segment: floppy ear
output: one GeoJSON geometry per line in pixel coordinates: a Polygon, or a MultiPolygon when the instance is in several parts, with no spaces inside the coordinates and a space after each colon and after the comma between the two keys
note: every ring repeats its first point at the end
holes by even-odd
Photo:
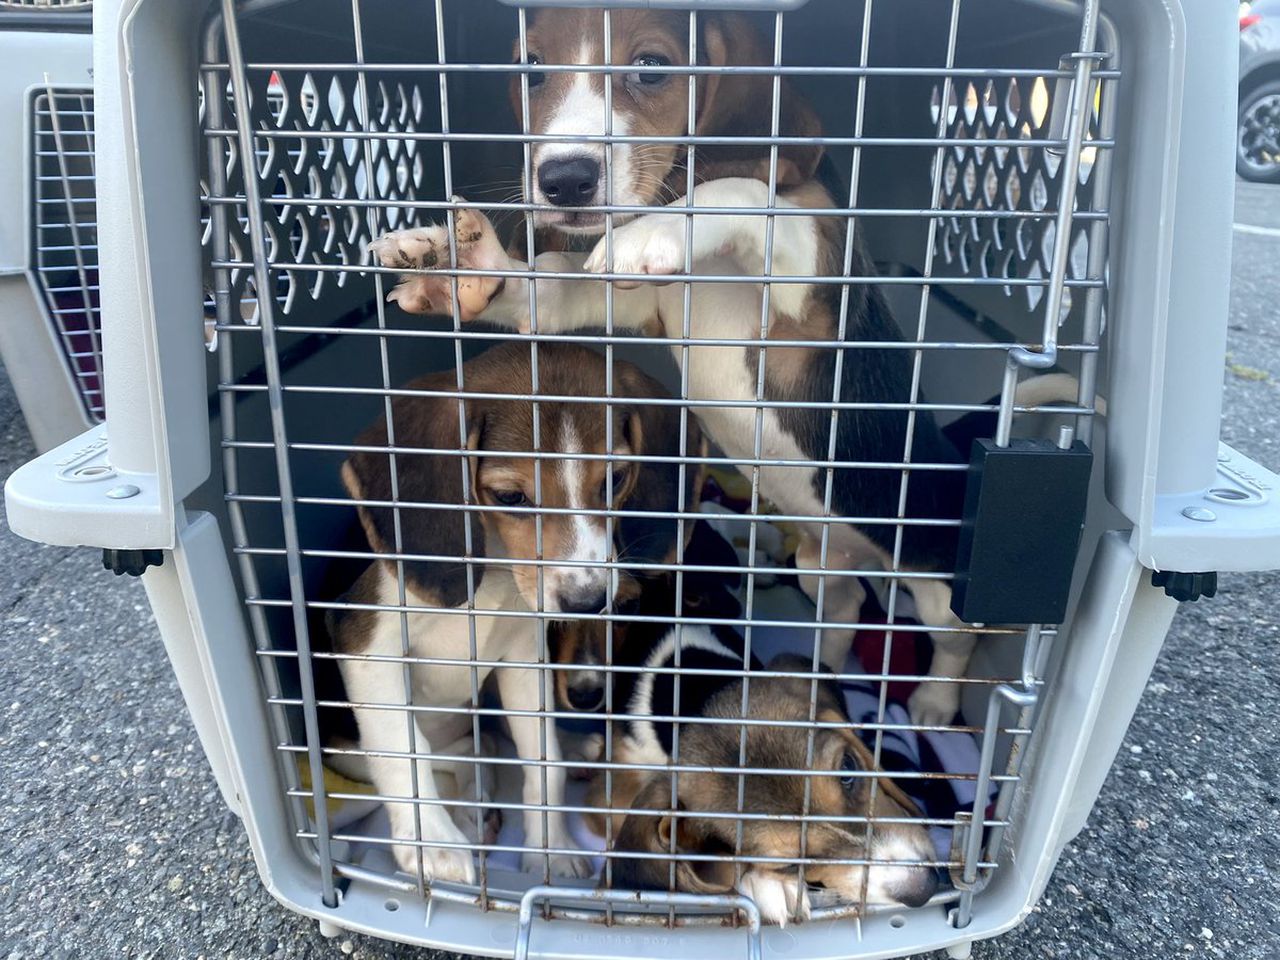
{"type": "MultiPolygon", "coordinates": [[[[699,93],[697,135],[769,136],[772,131],[773,78],[766,75],[741,75],[728,70],[706,73],[699,93]]],[[[703,33],[701,45],[706,63],[711,66],[772,65],[772,52],[749,18],[739,12],[702,15],[703,33]]],[[[709,163],[715,172],[707,176],[749,176],[768,181],[769,153],[768,145],[705,145],[698,148],[697,164],[709,163]],[[714,170],[722,165],[730,169],[714,170]]],[[[780,82],[779,135],[791,137],[818,137],[823,131],[816,113],[786,76],[780,82]]],[[[796,186],[812,179],[824,152],[823,145],[788,144],[778,150],[777,185],[796,186]]]]}
{"type": "MultiPolygon", "coordinates": [[[[436,454],[356,452],[342,466],[342,480],[352,498],[359,501],[392,501],[392,460],[394,455],[399,504],[430,503],[459,504],[463,502],[462,469],[468,469],[474,481],[474,458],[458,454],[436,454]]],[[[399,514],[402,553],[457,557],[453,560],[404,562],[406,581],[422,597],[445,608],[459,605],[467,599],[465,532],[468,517],[463,511],[402,505],[399,514]]],[[[396,448],[459,449],[458,399],[402,396],[394,399],[391,407],[396,448]]],[[[372,550],[389,554],[396,553],[395,510],[387,506],[360,505],[357,509],[372,550]]],[[[468,400],[466,404],[466,449],[478,450],[484,429],[485,413],[484,401],[468,400]]],[[[380,419],[356,439],[359,446],[388,447],[386,419],[380,419]]],[[[453,371],[422,378],[408,385],[416,389],[447,390],[455,386],[453,371]]],[[[484,530],[478,514],[470,519],[473,556],[484,556],[484,530]]],[[[484,565],[475,568],[475,586],[480,586],[484,565]]]]}
{"type": "MultiPolygon", "coordinates": [[[[670,816],[670,778],[665,775],[655,773],[632,805],[632,810],[669,811],[665,816],[630,813],[625,817],[614,842],[614,851],[667,855],[666,859],[617,857],[613,859],[612,876],[614,888],[665,891],[671,888],[672,834],[675,830],[675,890],[703,894],[724,893],[734,889],[734,868],[728,861],[683,860],[682,855],[728,854],[733,851],[713,836],[699,834],[690,818],[670,816]]],[[[683,803],[677,803],[677,810],[685,810],[683,803]]]]}
{"type": "MultiPolygon", "coordinates": [[[[682,450],[680,442],[680,409],[672,405],[634,404],[623,411],[623,432],[634,454],[648,456],[705,456],[706,446],[698,421],[691,415],[687,419],[686,441],[682,450]]],[[[666,562],[674,559],[679,525],[675,519],[624,516],[617,525],[620,557],[643,562],[666,562]]],[[[674,511],[679,507],[680,464],[672,462],[645,462],[637,465],[628,495],[620,501],[622,511],[674,511]]],[[[638,399],[669,398],[670,394],[658,383],[630,364],[615,363],[615,375],[620,395],[638,399]]],[[[695,512],[700,499],[705,470],[701,463],[688,463],[684,469],[684,512],[695,512]]],[[[687,541],[693,534],[694,521],[686,521],[684,532],[687,541]]]]}

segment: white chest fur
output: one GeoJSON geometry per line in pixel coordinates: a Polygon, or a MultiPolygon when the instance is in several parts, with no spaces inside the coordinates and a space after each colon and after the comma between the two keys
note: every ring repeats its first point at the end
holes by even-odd
{"type": "MultiPolygon", "coordinates": [[[[537,622],[533,619],[486,616],[483,611],[527,611],[509,570],[492,566],[485,574],[476,593],[475,616],[452,612],[412,611],[403,618],[397,613],[379,613],[369,653],[392,656],[402,655],[406,628],[409,654],[414,657],[460,661],[456,666],[445,663],[417,664],[411,668],[415,703],[454,707],[471,701],[473,668],[469,661],[523,660],[536,658],[537,622]]],[[[393,577],[384,577],[379,587],[379,602],[396,605],[398,590],[393,577]]],[[[475,685],[483,684],[492,667],[475,666],[475,685]]],[[[407,599],[409,607],[424,602],[410,594],[407,599]]]]}

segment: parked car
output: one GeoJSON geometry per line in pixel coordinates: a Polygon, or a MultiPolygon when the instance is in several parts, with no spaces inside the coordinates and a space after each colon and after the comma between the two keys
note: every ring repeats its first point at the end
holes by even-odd
{"type": "Polygon", "coordinates": [[[1240,176],[1255,182],[1280,183],[1280,0],[1257,0],[1240,13],[1240,69],[1238,126],[1236,167],[1240,176]]]}

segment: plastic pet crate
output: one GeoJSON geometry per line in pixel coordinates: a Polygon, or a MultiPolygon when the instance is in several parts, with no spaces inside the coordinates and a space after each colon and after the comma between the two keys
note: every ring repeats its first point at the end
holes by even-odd
{"type": "Polygon", "coordinates": [[[38,449],[43,451],[82,432],[103,417],[102,364],[98,294],[96,213],[94,204],[91,9],[90,3],[6,3],[0,4],[0,48],[6,61],[0,129],[6,154],[15,160],[3,187],[6,216],[0,230],[0,352],[38,449]]]}
{"type": "MultiPolygon", "coordinates": [[[[1128,725],[1177,603],[1211,591],[1214,573],[1280,566],[1278,477],[1218,442],[1229,273],[1233,116],[1207,106],[1234,95],[1237,30],[1232,11],[1152,0],[783,0],[629,3],[580,15],[612,42],[631,7],[663,7],[696,65],[544,63],[528,41],[537,10],[486,0],[207,3],[110,0],[97,4],[95,80],[103,383],[109,420],[16,471],[5,490],[13,530],[46,543],[102,547],[108,567],[142,575],[170,659],[226,802],[244,819],[264,885],[289,908],[339,930],[494,957],[692,958],[741,950],[753,957],[896,957],[946,948],[953,957],[1017,924],[1037,902],[1062,849],[1082,828],[1128,725]],[[670,390],[683,435],[714,403],[692,395],[681,366],[706,337],[621,332],[612,323],[623,290],[648,280],[619,271],[584,275],[558,258],[488,274],[527,287],[529,276],[611,289],[596,327],[525,333],[405,312],[387,298],[402,269],[380,267],[369,245],[387,232],[447,223],[480,209],[525,249],[546,250],[525,221],[535,148],[556,141],[604,144],[606,195],[615,152],[647,140],[635,132],[557,133],[530,128],[531,87],[558,73],[596,79],[616,99],[649,74],[697,92],[720,67],[704,59],[707,24],[728,9],[749,10],[767,55],[750,70],[767,80],[756,134],[700,133],[695,114],[681,136],[647,139],[681,154],[696,185],[699,153],[732,145],[766,150],[769,203],[706,213],[765,221],[769,238],[792,213],[776,204],[780,163],[792,147],[822,147],[840,185],[834,196],[846,250],[856,232],[877,269],[859,277],[851,257],[811,282],[880,290],[899,322],[912,365],[911,396],[892,409],[953,427],[972,415],[994,422],[995,455],[1015,436],[1048,438],[1040,449],[1092,451],[1093,466],[1077,512],[1063,499],[1014,515],[1020,491],[965,516],[975,556],[997,536],[1070,547],[1055,583],[1060,622],[961,625],[976,641],[951,723],[915,724],[903,703],[925,676],[932,623],[911,596],[920,577],[956,583],[956,572],[887,568],[843,571],[793,558],[795,528],[812,521],[768,506],[760,473],[787,465],[839,470],[848,464],[774,459],[763,451],[764,387],[737,405],[755,417],[754,456],[676,454],[681,475],[710,468],[701,500],[658,510],[654,519],[713,522],[733,551],[740,615],[658,617],[678,628],[731,627],[755,650],[784,649],[812,661],[823,629],[857,630],[853,654],[837,677],[871,699],[849,722],[893,783],[914,799],[928,782],[946,792],[947,806],[917,802],[922,818],[852,817],[866,844],[892,824],[927,827],[936,855],[905,864],[937,871],[936,891],[918,906],[812,894],[808,912],[788,903],[787,925],[765,923],[744,873],[762,867],[802,879],[821,858],[748,856],[740,841],[702,860],[729,865],[736,882],[718,893],[628,889],[611,881],[617,850],[574,818],[600,811],[579,783],[554,800],[546,784],[574,767],[602,778],[637,772],[610,758],[581,761],[550,747],[596,722],[543,694],[535,710],[507,710],[478,681],[464,704],[421,703],[405,692],[440,661],[399,651],[403,687],[378,703],[354,701],[335,678],[376,655],[335,649],[327,624],[355,609],[410,632],[415,616],[451,614],[477,623],[474,586],[461,606],[435,609],[406,593],[406,564],[450,561],[474,580],[488,563],[478,546],[440,557],[371,545],[355,508],[390,510],[399,525],[433,499],[356,497],[340,481],[342,462],[361,451],[402,463],[424,450],[361,436],[396,404],[429,395],[413,379],[446,370],[460,378],[440,396],[482,398],[461,379],[464,361],[500,344],[523,344],[547,361],[559,340],[590,345],[612,367],[633,362],[670,390]],[[391,834],[386,804],[445,809],[478,832],[464,845],[476,882],[432,882],[424,863],[453,841],[391,834]],[[382,796],[354,762],[379,758],[416,770],[446,762],[492,780],[490,791],[382,796]],[[378,754],[351,740],[350,710],[390,710],[408,729],[403,749],[378,754]],[[844,622],[796,586],[796,570],[835,584],[861,578],[868,601],[844,622]],[[464,749],[447,757],[414,747],[417,717],[465,717],[464,749]],[[1075,378],[1068,403],[1014,406],[1014,386],[1043,371],[1075,378]],[[573,822],[574,847],[528,845],[516,826],[528,811],[573,822]],[[816,109],[822,133],[785,134],[779,102],[784,78],[816,109]],[[377,561],[395,572],[397,597],[373,603],[347,591],[377,561]],[[542,752],[518,757],[506,731],[520,716],[538,719],[542,752]],[[549,859],[582,848],[594,861],[593,877],[558,876],[549,859]],[[541,796],[521,795],[521,770],[542,772],[541,796]],[[918,745],[912,762],[889,769],[887,757],[904,743],[918,745]],[[938,736],[955,747],[958,760],[928,759],[938,736]],[[490,811],[502,812],[501,832],[479,835],[490,811]],[[417,869],[398,869],[395,848],[412,849],[417,869]]],[[[897,531],[940,521],[909,513],[908,480],[922,471],[967,469],[913,459],[911,445],[873,468],[903,476],[897,512],[860,518],[897,531]]],[[[507,666],[541,679],[553,666],[548,631],[566,616],[535,604],[498,617],[537,636],[536,659],[507,666]]],[[[766,266],[755,274],[675,277],[676,285],[745,284],[765,303],[779,284],[766,266]]],[[[1037,575],[1034,564],[969,588],[1016,598],[1037,575]]],[[[638,622],[609,606],[566,617],[610,630],[638,622]]],[[[679,552],[646,565],[685,583],[702,570],[679,552]]],[[[464,284],[485,273],[459,262],[455,241],[433,269],[464,284]]],[[[598,202],[609,238],[646,210],[598,202]]],[[[447,506],[479,525],[489,509],[467,494],[447,506]]],[[[603,736],[613,742],[632,705],[612,702],[603,736]]],[[[813,740],[821,726],[807,701],[792,722],[813,740]]],[[[549,396],[513,380],[507,395],[549,405],[549,396]]],[[[739,837],[760,822],[738,790],[739,837]]],[[[799,755],[775,776],[813,780],[799,755]]],[[[837,415],[853,403],[836,395],[809,404],[837,415]]],[[[481,673],[494,664],[474,654],[447,662],[481,673]]],[[[435,454],[469,455],[466,430],[435,454]]],[[[867,871],[885,865],[867,853],[844,864],[867,871]]],[[[818,829],[807,798],[791,819],[818,829]]],[[[558,452],[537,448],[534,463],[551,470],[558,452]]],[[[612,554],[600,568],[625,570],[635,559],[612,554]]],[[[814,680],[816,669],[786,669],[780,679],[814,680]]],[[[610,390],[578,401],[614,404],[610,390]]]]}

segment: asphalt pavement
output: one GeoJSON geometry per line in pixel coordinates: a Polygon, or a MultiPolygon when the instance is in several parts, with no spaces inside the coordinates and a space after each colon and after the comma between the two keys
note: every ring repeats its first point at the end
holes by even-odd
{"type": "MultiPolygon", "coordinates": [[[[240,821],[225,809],[200,751],[139,583],[102,571],[97,551],[42,547],[19,539],[0,528],[0,614],[3,618],[0,697],[0,958],[418,958],[449,957],[356,936],[323,940],[314,925],[271,900],[259,881],[240,821]]],[[[978,960],[1223,957],[1235,960],[1276,960],[1280,955],[1280,621],[1280,574],[1223,576],[1218,598],[1181,608],[1127,738],[1086,829],[1067,849],[1043,899],[1020,929],[973,951],[978,960]]],[[[1276,468],[1280,456],[1280,187],[1238,187],[1228,363],[1223,437],[1248,455],[1276,468]]],[[[5,476],[34,452],[6,378],[0,378],[0,476],[5,476]]]]}

